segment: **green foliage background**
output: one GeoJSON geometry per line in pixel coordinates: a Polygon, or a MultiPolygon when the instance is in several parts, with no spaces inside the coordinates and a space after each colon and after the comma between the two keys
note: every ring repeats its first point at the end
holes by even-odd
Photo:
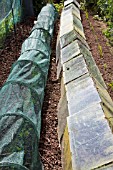
{"type": "Polygon", "coordinates": [[[92,9],[102,17],[105,17],[107,22],[113,22],[113,0],[89,0],[91,1],[87,0],[84,0],[85,6],[88,7],[92,8],[92,9]]]}
{"type": "Polygon", "coordinates": [[[103,16],[104,15],[108,21],[113,22],[113,1],[111,0],[98,0],[97,3],[97,4],[100,9],[100,14],[103,16]]]}
{"type": "Polygon", "coordinates": [[[54,4],[54,5],[59,13],[63,7],[64,0],[42,0],[44,1],[40,0],[33,0],[33,3],[36,16],[37,16],[40,11],[42,7],[48,3],[50,3],[54,4]]]}
{"type": "Polygon", "coordinates": [[[87,8],[92,9],[93,13],[94,11],[96,15],[97,13],[103,20],[107,22],[108,28],[108,29],[103,32],[110,41],[110,44],[113,45],[113,0],[81,0],[81,1],[84,5],[87,8]]]}

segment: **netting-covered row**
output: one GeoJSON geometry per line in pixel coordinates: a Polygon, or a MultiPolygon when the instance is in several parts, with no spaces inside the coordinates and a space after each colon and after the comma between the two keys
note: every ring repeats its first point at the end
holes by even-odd
{"type": "Polygon", "coordinates": [[[5,37],[9,31],[9,30],[13,28],[14,24],[15,24],[20,20],[21,14],[21,4],[20,0],[0,0],[0,42],[2,42],[5,37]]]}
{"type": "Polygon", "coordinates": [[[0,167],[4,170],[16,170],[14,169],[22,170],[26,170],[30,169],[35,170],[42,170],[42,165],[39,157],[38,146],[40,136],[41,118],[41,111],[44,95],[44,90],[46,83],[49,65],[50,59],[50,54],[51,52],[50,47],[50,43],[53,32],[54,24],[57,14],[55,9],[52,4],[47,4],[41,11],[37,19],[38,20],[35,26],[34,26],[28,39],[26,39],[22,46],[20,58],[17,61],[13,66],[10,74],[6,82],[2,88],[0,92],[0,167]]]}

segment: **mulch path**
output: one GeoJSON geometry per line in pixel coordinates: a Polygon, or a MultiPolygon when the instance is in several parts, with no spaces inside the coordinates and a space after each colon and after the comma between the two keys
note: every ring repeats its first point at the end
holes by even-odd
{"type": "Polygon", "coordinates": [[[112,88],[108,85],[113,82],[113,52],[111,52],[112,48],[108,45],[108,41],[105,36],[104,36],[102,32],[106,27],[105,23],[104,23],[93,18],[93,14],[89,11],[89,19],[93,26],[95,31],[95,34],[93,33],[93,32],[89,24],[88,20],[87,20],[84,12],[82,10],[81,14],[82,18],[82,22],[84,29],[85,34],[87,41],[88,44],[91,50],[93,56],[100,71],[108,88],[108,91],[113,101],[113,86],[112,88]],[[98,36],[98,41],[102,48],[103,54],[103,56],[101,57],[98,49],[98,45],[97,41],[95,37],[95,35],[96,34],[97,38],[98,36]]]}
{"type": "Polygon", "coordinates": [[[54,34],[52,42],[52,50],[50,66],[48,77],[48,79],[45,92],[45,98],[42,111],[42,127],[40,143],[39,149],[42,161],[44,166],[44,170],[62,170],[61,165],[61,151],[59,146],[57,128],[58,124],[57,113],[57,107],[60,97],[60,83],[56,78],[56,58],[55,60],[56,54],[56,43],[57,35],[59,27],[59,21],[57,21],[56,24],[54,32],[54,34]]]}

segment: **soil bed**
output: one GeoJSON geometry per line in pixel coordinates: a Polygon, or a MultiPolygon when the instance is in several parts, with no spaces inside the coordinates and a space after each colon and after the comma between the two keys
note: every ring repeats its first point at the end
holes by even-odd
{"type": "Polygon", "coordinates": [[[85,12],[82,11],[81,13],[82,17],[82,22],[84,29],[85,34],[87,41],[88,44],[91,50],[93,56],[100,71],[108,88],[108,91],[113,101],[113,87],[110,87],[110,85],[113,81],[113,55],[112,49],[108,43],[108,41],[104,35],[103,35],[102,31],[106,29],[106,27],[105,23],[102,22],[104,21],[100,21],[93,18],[93,14],[89,11],[89,20],[92,24],[94,28],[95,31],[93,32],[87,19],[86,18],[85,12]],[[99,51],[98,45],[99,42],[100,46],[102,47],[103,56],[101,58],[99,51]],[[97,42],[96,37],[98,38],[98,43],[97,42]]]}
{"type": "Polygon", "coordinates": [[[4,84],[6,80],[9,75],[12,64],[17,60],[20,55],[21,47],[23,42],[29,35],[34,23],[34,18],[28,18],[30,19],[26,19],[28,20],[22,23],[17,24],[16,29],[16,34],[15,36],[14,32],[10,33],[8,37],[7,37],[5,41],[2,49],[0,49],[0,87],[4,84]]]}

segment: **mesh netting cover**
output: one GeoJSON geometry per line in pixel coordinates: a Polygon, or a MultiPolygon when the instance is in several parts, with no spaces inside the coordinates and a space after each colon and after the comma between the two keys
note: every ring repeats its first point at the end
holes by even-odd
{"type": "Polygon", "coordinates": [[[3,41],[8,34],[11,29],[14,29],[14,25],[19,21],[20,21],[21,17],[21,7],[20,0],[0,0],[0,45],[2,45],[3,41]]]}
{"type": "Polygon", "coordinates": [[[37,22],[33,28],[30,35],[28,39],[26,39],[22,46],[21,53],[19,58],[12,67],[11,72],[6,82],[2,88],[0,92],[0,170],[16,170],[14,169],[22,170],[26,170],[30,169],[35,170],[41,170],[42,166],[38,150],[38,145],[40,136],[41,118],[41,110],[43,102],[44,94],[44,90],[46,83],[49,65],[50,59],[50,54],[51,52],[50,47],[50,43],[53,32],[54,24],[57,15],[56,11],[52,4],[48,4],[44,7],[43,7],[37,19],[37,22]]]}

